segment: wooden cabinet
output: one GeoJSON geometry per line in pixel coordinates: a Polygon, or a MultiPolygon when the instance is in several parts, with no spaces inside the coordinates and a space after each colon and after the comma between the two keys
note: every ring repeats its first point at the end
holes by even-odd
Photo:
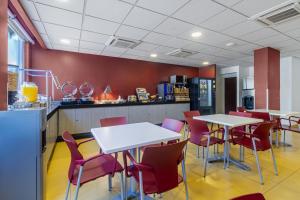
{"type": "Polygon", "coordinates": [[[189,103],[184,103],[180,104],[168,104],[148,105],[126,106],[99,107],[89,108],[61,109],[59,112],[59,135],[61,135],[64,131],[68,131],[73,134],[80,133],[86,133],[90,132],[91,128],[100,127],[99,120],[103,118],[110,117],[123,116],[127,117],[129,123],[150,122],[156,124],[160,124],[165,117],[181,120],[183,120],[183,112],[188,111],[190,106],[189,103]]]}
{"type": "Polygon", "coordinates": [[[55,145],[58,134],[58,112],[57,112],[53,114],[50,119],[47,120],[46,135],[46,150],[44,160],[45,158],[46,166],[47,166],[50,160],[51,155],[54,150],[55,145]]]}

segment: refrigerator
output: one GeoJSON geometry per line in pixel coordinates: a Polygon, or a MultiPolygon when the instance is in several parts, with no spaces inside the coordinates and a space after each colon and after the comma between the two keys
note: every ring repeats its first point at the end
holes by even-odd
{"type": "Polygon", "coordinates": [[[0,156],[1,160],[0,171],[0,192],[1,196],[0,199],[7,200],[41,200],[45,199],[45,187],[46,167],[43,163],[43,159],[46,146],[46,109],[34,108],[36,109],[27,109],[15,111],[0,111],[0,125],[1,129],[0,148],[0,156]]]}
{"type": "Polygon", "coordinates": [[[215,79],[211,79],[198,77],[196,77],[188,79],[188,84],[190,95],[190,109],[193,110],[199,110],[202,116],[203,115],[215,114],[216,110],[216,81],[215,79]]]}

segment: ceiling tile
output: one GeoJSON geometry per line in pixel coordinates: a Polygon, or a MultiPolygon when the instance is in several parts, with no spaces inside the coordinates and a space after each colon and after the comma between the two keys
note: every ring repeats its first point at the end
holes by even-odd
{"type": "Polygon", "coordinates": [[[160,46],[152,50],[154,51],[154,52],[162,54],[166,54],[176,49],[174,48],[173,48],[162,46],[160,46]]]}
{"type": "Polygon", "coordinates": [[[184,49],[195,51],[199,52],[203,52],[203,50],[209,47],[208,45],[196,42],[194,42],[188,45],[184,46],[184,49]]]}
{"type": "Polygon", "coordinates": [[[300,36],[300,25],[298,28],[284,33],[290,36],[295,38],[299,38],[300,36]]]}
{"type": "Polygon", "coordinates": [[[97,55],[99,52],[100,51],[88,49],[83,48],[79,48],[79,53],[90,54],[97,55]]]}
{"type": "Polygon", "coordinates": [[[94,50],[99,51],[101,50],[106,46],[103,44],[96,43],[84,41],[80,41],[80,48],[82,48],[94,50]]]}
{"type": "Polygon", "coordinates": [[[129,49],[125,48],[121,48],[109,46],[106,46],[104,50],[105,51],[113,52],[122,54],[123,53],[127,51],[129,49]]]}
{"type": "Polygon", "coordinates": [[[151,44],[149,43],[143,42],[136,47],[133,49],[147,51],[153,51],[156,47],[157,49],[158,45],[151,44]]]}
{"type": "Polygon", "coordinates": [[[87,31],[82,31],[81,36],[81,40],[86,41],[97,43],[102,43],[104,44],[110,37],[111,36],[97,33],[95,33],[87,31]]]}
{"type": "Polygon", "coordinates": [[[49,37],[50,40],[54,47],[54,45],[64,46],[72,48],[75,48],[73,47],[78,48],[79,46],[79,40],[67,38],[68,37],[49,37]],[[59,41],[62,39],[68,39],[70,42],[70,44],[66,45],[63,44],[59,41]]]}
{"type": "Polygon", "coordinates": [[[165,41],[169,39],[171,37],[162,34],[151,32],[150,34],[146,36],[143,40],[144,41],[157,44],[159,45],[163,43],[165,41]]]}
{"type": "Polygon", "coordinates": [[[257,31],[250,33],[246,34],[246,35],[240,36],[238,37],[246,41],[253,42],[254,42],[265,39],[266,38],[267,38],[278,35],[279,33],[269,28],[265,28],[261,29],[257,31]]]}
{"type": "Polygon", "coordinates": [[[36,20],[40,21],[40,18],[36,9],[33,2],[31,1],[26,0],[22,0],[20,1],[22,5],[30,19],[36,20]]]}
{"type": "Polygon", "coordinates": [[[202,1],[197,0],[193,0],[187,4],[182,8],[177,11],[173,16],[176,18],[184,20],[198,25],[200,24],[207,19],[211,17],[224,10],[226,8],[210,0],[200,0],[202,1]]]}
{"type": "Polygon", "coordinates": [[[298,18],[295,18],[289,21],[283,23],[277,24],[279,25],[274,26],[274,28],[280,31],[285,32],[291,31],[299,28],[300,21],[300,17],[296,17],[298,18]]]}
{"type": "Polygon", "coordinates": [[[179,8],[189,1],[189,0],[151,0],[139,0],[137,4],[139,6],[155,11],[166,15],[170,15],[176,11],[179,8]]]}
{"type": "Polygon", "coordinates": [[[271,8],[282,3],[286,2],[287,0],[248,0],[244,0],[233,6],[233,9],[238,11],[248,16],[249,17],[271,8]]]}
{"type": "Polygon", "coordinates": [[[124,25],[122,25],[118,30],[116,33],[117,36],[126,37],[124,38],[129,38],[137,40],[141,40],[145,35],[149,33],[150,32],[142,29],[137,28],[124,25]]]}
{"type": "Polygon", "coordinates": [[[137,7],[135,7],[130,13],[127,17],[124,22],[124,24],[129,25],[140,28],[145,28],[143,29],[151,30],[161,23],[166,17],[162,15],[137,7]]]}
{"type": "Polygon", "coordinates": [[[53,49],[65,51],[76,52],[78,52],[78,47],[67,46],[65,45],[54,44],[53,47],[53,49]]]}
{"type": "Polygon", "coordinates": [[[32,20],[33,23],[35,27],[40,34],[46,34],[45,28],[44,27],[42,23],[43,22],[32,20]]]}
{"type": "Polygon", "coordinates": [[[130,49],[125,53],[128,54],[139,56],[149,57],[149,52],[138,50],[132,49],[130,49]]]}
{"type": "Polygon", "coordinates": [[[36,2],[44,4],[53,6],[55,7],[64,9],[76,12],[82,13],[83,11],[84,4],[84,0],[69,0],[71,1],[65,0],[35,0],[36,2]]]}
{"type": "Polygon", "coordinates": [[[290,40],[290,38],[284,35],[280,34],[276,35],[271,37],[265,38],[262,40],[256,41],[257,44],[268,47],[272,47],[272,46],[276,45],[276,43],[285,41],[290,40]]]}
{"type": "Polygon", "coordinates": [[[137,0],[119,0],[121,1],[133,4],[135,4],[137,0]]]}
{"type": "Polygon", "coordinates": [[[132,7],[132,5],[116,0],[89,0],[88,2],[87,0],[86,10],[86,14],[89,15],[116,22],[121,23],[124,19],[132,7]]]}
{"type": "Polygon", "coordinates": [[[226,6],[230,7],[238,3],[239,2],[244,1],[242,0],[212,0],[226,6]]]}
{"type": "Polygon", "coordinates": [[[78,28],[80,29],[81,28],[82,18],[81,14],[76,13],[60,9],[44,5],[37,3],[36,4],[37,9],[42,21],[61,25],[71,27],[78,28]]]}
{"type": "Polygon", "coordinates": [[[177,48],[183,48],[185,46],[189,45],[193,43],[192,41],[182,39],[173,37],[169,38],[169,39],[162,42],[160,44],[165,46],[177,48]]]}
{"type": "Polygon", "coordinates": [[[84,20],[83,26],[83,30],[87,30],[89,31],[101,33],[106,34],[113,35],[117,29],[119,25],[119,24],[113,22],[105,21],[107,20],[102,20],[97,18],[86,16],[84,20]]]}
{"type": "Polygon", "coordinates": [[[236,37],[250,33],[263,28],[264,27],[256,22],[247,20],[245,21],[230,27],[222,31],[223,33],[236,37]]]}
{"type": "Polygon", "coordinates": [[[246,20],[247,18],[242,15],[228,9],[210,18],[200,25],[213,30],[220,31],[232,26],[246,20]]]}
{"type": "Polygon", "coordinates": [[[119,57],[123,54],[122,53],[109,51],[110,50],[104,50],[98,55],[106,56],[115,57],[119,57]]]}
{"type": "Polygon", "coordinates": [[[168,18],[167,20],[162,23],[157,27],[154,30],[154,31],[165,34],[170,35],[176,36],[193,28],[194,26],[190,24],[177,20],[172,18],[168,18]]]}
{"type": "Polygon", "coordinates": [[[40,35],[42,38],[45,44],[46,43],[50,43],[49,37],[45,34],[40,34],[40,35]]]}
{"type": "Polygon", "coordinates": [[[80,38],[80,30],[57,25],[46,23],[44,23],[44,25],[48,35],[53,37],[58,36],[64,36],[69,38],[78,39],[80,38]]]}

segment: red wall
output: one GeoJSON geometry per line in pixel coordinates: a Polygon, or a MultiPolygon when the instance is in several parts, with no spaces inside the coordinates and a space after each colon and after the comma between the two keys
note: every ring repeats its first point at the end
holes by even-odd
{"type": "Polygon", "coordinates": [[[278,50],[270,48],[259,49],[254,51],[254,72],[255,94],[255,104],[256,108],[266,108],[266,89],[269,88],[269,109],[280,109],[280,53],[278,50]]]}
{"type": "Polygon", "coordinates": [[[199,77],[204,78],[216,78],[216,65],[214,64],[212,65],[207,66],[203,67],[200,67],[199,70],[199,77]]]}
{"type": "MultiPolygon", "coordinates": [[[[198,68],[150,62],[128,59],[116,58],[104,56],[93,55],[53,50],[44,50],[36,45],[31,47],[31,66],[35,69],[51,69],[55,75],[57,75],[61,83],[65,81],[74,81],[78,87],[82,83],[86,81],[90,82],[95,88],[96,97],[100,95],[108,84],[110,85],[115,96],[120,95],[124,98],[131,94],[135,94],[135,88],[140,87],[146,88],[150,94],[156,94],[156,90],[157,84],[161,81],[168,81],[170,75],[186,75],[189,77],[195,77],[199,75],[198,68]]],[[[55,98],[61,98],[61,92],[55,92],[60,95],[55,98]]],[[[42,87],[43,83],[39,81],[40,87],[42,87]]]]}
{"type": "Polygon", "coordinates": [[[8,0],[1,0],[0,7],[0,110],[6,110],[7,106],[7,73],[8,53],[8,21],[7,14],[8,4],[8,0]]]}

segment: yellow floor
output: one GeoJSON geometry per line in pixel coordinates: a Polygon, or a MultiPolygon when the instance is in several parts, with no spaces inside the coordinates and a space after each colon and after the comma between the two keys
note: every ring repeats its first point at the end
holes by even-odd
{"type": "MultiPolygon", "coordinates": [[[[292,133],[287,133],[287,141],[293,145],[292,147],[286,147],[274,148],[276,158],[279,170],[279,176],[275,176],[272,162],[270,152],[263,152],[259,154],[265,182],[264,186],[260,184],[254,156],[251,151],[245,151],[245,163],[251,167],[252,171],[244,171],[231,165],[229,169],[224,170],[222,163],[214,163],[208,165],[208,170],[207,177],[203,179],[203,164],[202,153],[200,150],[200,158],[196,158],[196,146],[189,144],[186,163],[189,193],[189,199],[196,200],[220,200],[229,199],[244,194],[256,192],[260,192],[264,194],[267,200],[295,200],[300,199],[300,134],[292,133]]],[[[70,155],[66,145],[61,142],[56,145],[54,153],[48,172],[46,184],[46,194],[47,200],[60,200],[64,199],[65,191],[67,184],[67,172],[70,159],[70,155]]],[[[120,191],[118,177],[113,178],[113,192],[107,191],[107,178],[98,179],[81,187],[79,194],[79,199],[84,200],[105,200],[110,199],[120,191]]],[[[185,191],[182,184],[178,188],[166,193],[161,197],[164,199],[185,199],[185,191]]],[[[81,148],[82,153],[87,157],[91,156],[96,154],[99,148],[95,142],[91,142],[83,145],[81,148]]],[[[238,158],[239,152],[237,147],[231,146],[231,156],[238,158]]],[[[74,192],[74,186],[71,191],[74,192]]]]}

